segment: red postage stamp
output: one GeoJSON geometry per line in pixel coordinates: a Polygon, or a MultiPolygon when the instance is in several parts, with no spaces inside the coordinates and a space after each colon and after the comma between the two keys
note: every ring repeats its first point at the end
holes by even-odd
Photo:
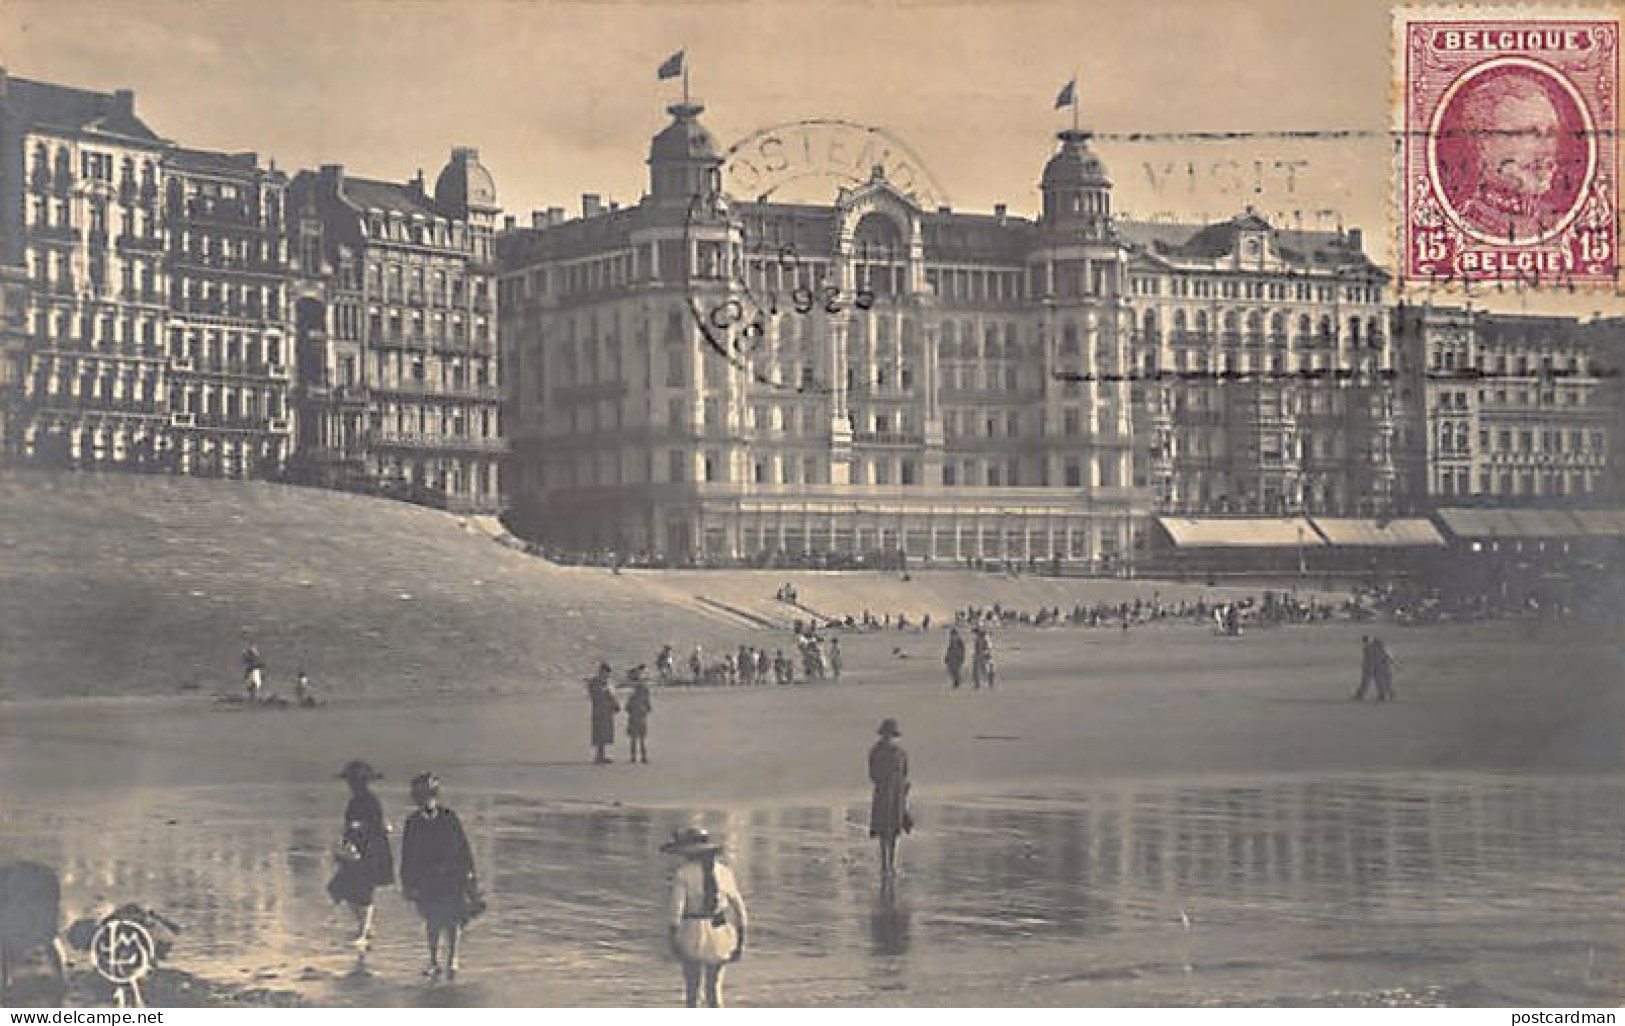
{"type": "Polygon", "coordinates": [[[1618,19],[1531,8],[1528,13],[1472,18],[1470,10],[1400,12],[1397,23],[1403,90],[1399,97],[1403,146],[1400,226],[1404,277],[1429,282],[1512,282],[1534,287],[1617,282],[1618,19]]]}

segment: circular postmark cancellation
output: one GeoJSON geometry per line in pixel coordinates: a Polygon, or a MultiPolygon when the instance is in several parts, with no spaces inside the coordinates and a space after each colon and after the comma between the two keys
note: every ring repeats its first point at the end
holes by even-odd
{"type": "Polygon", "coordinates": [[[875,167],[882,168],[886,181],[923,211],[934,210],[948,202],[946,193],[907,144],[881,129],[837,119],[807,119],[762,129],[731,145],[724,154],[723,189],[730,197],[765,202],[776,196],[783,198],[803,184],[837,182],[855,186],[869,180],[875,167]]]}
{"type": "MultiPolygon", "coordinates": [[[[761,386],[805,396],[826,396],[837,389],[807,361],[807,341],[818,334],[810,323],[803,330],[786,330],[785,320],[819,321],[873,308],[878,298],[870,288],[845,286],[836,278],[836,239],[784,233],[770,210],[762,209],[759,216],[733,218],[741,243],[724,269],[725,290],[699,290],[688,297],[688,307],[709,349],[761,386]],[[783,334],[795,340],[797,359],[791,366],[769,358],[775,322],[783,334]]],[[[731,212],[728,197],[762,208],[777,204],[836,209],[845,190],[880,181],[922,211],[934,210],[946,203],[946,193],[907,145],[880,129],[839,120],[803,120],[760,130],[735,143],[724,154],[721,197],[695,196],[688,210],[689,227],[731,212]]],[[[847,380],[845,392],[860,393],[873,383],[847,380]]]]}
{"type": "Polygon", "coordinates": [[[1528,16],[1439,21],[1402,19],[1403,101],[1402,277],[1432,283],[1510,282],[1520,286],[1564,288],[1587,283],[1614,285],[1617,277],[1618,81],[1618,19],[1542,15],[1534,6],[1528,16]]]}

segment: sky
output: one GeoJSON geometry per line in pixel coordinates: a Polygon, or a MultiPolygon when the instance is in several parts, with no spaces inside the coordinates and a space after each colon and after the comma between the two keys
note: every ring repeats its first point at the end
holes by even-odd
{"type": "MultiPolygon", "coordinates": [[[[882,129],[912,147],[957,210],[1032,213],[1038,206],[1037,180],[1069,115],[1052,107],[1059,89],[1076,74],[1082,124],[1102,135],[1095,145],[1114,180],[1116,209],[1139,217],[1218,220],[1252,205],[1282,227],[1361,227],[1375,259],[1391,261],[1394,154],[1389,142],[1392,38],[1390,4],[1382,0],[1002,0],[969,3],[926,0],[560,2],[527,0],[0,0],[0,60],[11,74],[101,90],[132,88],[138,112],[159,134],[194,147],[256,151],[287,170],[339,162],[354,174],[405,180],[421,168],[432,181],[453,145],[474,145],[494,175],[503,207],[524,222],[531,210],[555,205],[577,212],[583,192],[634,204],[645,188],[648,139],[664,125],[679,84],[656,81],[655,68],[676,49],[687,52],[694,96],[707,104],[703,121],[725,146],[766,127],[809,118],[839,118],[882,129]],[[1370,132],[1356,140],[1192,142],[1181,132],[1370,132]]],[[[1602,296],[1564,302],[1601,310],[1602,296]]]]}

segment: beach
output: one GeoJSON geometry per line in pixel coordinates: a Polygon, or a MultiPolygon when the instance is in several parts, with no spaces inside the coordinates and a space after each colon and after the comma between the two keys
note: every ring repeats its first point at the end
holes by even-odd
{"type": "Polygon", "coordinates": [[[321,1004],[671,1004],[681,980],[663,950],[660,914],[667,863],[656,849],[673,828],[698,821],[723,836],[753,914],[750,951],[729,977],[736,1004],[1614,1004],[1621,998],[1621,700],[1618,646],[1565,628],[1512,623],[1380,629],[1399,662],[1397,704],[1353,703],[1360,625],[1260,628],[1232,640],[1187,623],[1113,630],[1016,628],[996,634],[1002,672],[996,692],[948,691],[940,668],[941,631],[847,634],[843,683],[730,689],[656,689],[648,765],[591,766],[585,690],[549,682],[524,693],[482,694],[474,675],[464,696],[337,694],[323,709],[246,709],[195,696],[13,700],[0,712],[0,777],[6,780],[4,856],[38,858],[62,869],[69,915],[103,901],[142,900],[186,927],[171,962],[202,979],[289,992],[321,1004]],[[454,987],[424,987],[419,924],[395,894],[382,896],[372,976],[351,976],[344,915],[323,894],[345,792],[332,775],[349,757],[369,758],[387,775],[378,790],[397,829],[406,812],[405,781],[433,768],[469,829],[492,909],[472,927],[464,976],[454,987]],[[881,889],[867,827],[864,754],[883,715],[901,719],[920,827],[903,842],[897,887],[881,889]]]}

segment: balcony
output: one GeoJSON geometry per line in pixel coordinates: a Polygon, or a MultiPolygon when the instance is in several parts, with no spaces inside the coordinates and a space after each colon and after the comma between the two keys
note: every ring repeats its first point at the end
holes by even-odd
{"type": "Polygon", "coordinates": [[[853,433],[852,442],[860,444],[885,445],[898,445],[913,448],[921,448],[924,444],[923,437],[917,434],[888,431],[863,431],[853,433]]]}
{"type": "Polygon", "coordinates": [[[162,236],[154,234],[147,235],[131,234],[126,233],[119,236],[117,240],[117,249],[122,254],[160,254],[166,249],[166,242],[162,236]]]}
{"type": "Polygon", "coordinates": [[[367,432],[367,444],[382,448],[399,448],[417,451],[460,451],[494,453],[505,453],[508,448],[506,440],[501,438],[476,438],[468,436],[386,432],[379,429],[367,432]]]}
{"type": "Polygon", "coordinates": [[[33,240],[48,243],[74,245],[79,241],[81,234],[78,227],[53,225],[35,225],[30,230],[30,236],[33,240]]]}

